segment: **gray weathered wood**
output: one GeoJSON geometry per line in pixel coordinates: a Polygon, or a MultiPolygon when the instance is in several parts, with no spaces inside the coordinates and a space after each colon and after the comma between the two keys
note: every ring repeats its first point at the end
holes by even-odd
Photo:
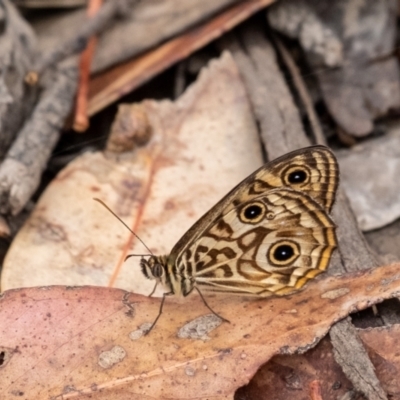
{"type": "Polygon", "coordinates": [[[364,136],[372,132],[374,119],[384,115],[392,108],[398,108],[400,104],[400,84],[398,62],[393,54],[396,38],[396,19],[398,2],[394,0],[377,1],[373,0],[282,0],[271,7],[268,13],[269,23],[278,31],[293,38],[298,39],[313,70],[317,71],[316,76],[326,104],[332,116],[343,129],[354,136],[364,136]]]}
{"type": "Polygon", "coordinates": [[[247,49],[243,49],[232,34],[227,41],[221,42],[230,49],[239,68],[246,85],[256,118],[260,126],[262,140],[267,148],[270,156],[274,158],[298,148],[307,146],[308,142],[305,136],[298,133],[303,130],[299,113],[291,97],[289,89],[279,71],[274,50],[271,44],[265,40],[260,29],[247,25],[240,31],[247,49]]]}
{"type": "Polygon", "coordinates": [[[31,116],[24,125],[0,167],[0,213],[6,214],[11,213],[15,215],[24,207],[39,185],[42,173],[53,149],[59,138],[62,126],[71,109],[72,102],[75,95],[78,75],[77,60],[73,58],[63,62],[55,72],[52,79],[48,83],[47,88],[42,92],[38,103],[31,116]]]}
{"type": "MultiPolygon", "coordinates": [[[[178,0],[149,0],[145,1],[123,0],[114,0],[105,3],[104,7],[110,9],[101,11],[107,18],[108,24],[99,37],[95,55],[92,65],[92,72],[98,72],[129,59],[151,48],[180,33],[219,12],[228,6],[238,2],[238,0],[198,0],[194,1],[178,0]],[[127,6],[124,12],[119,12],[125,2],[127,6]],[[120,18],[114,18],[119,14],[120,18]]],[[[88,24],[85,10],[81,9],[62,13],[43,15],[31,20],[38,37],[40,50],[46,59],[52,54],[62,53],[67,49],[79,49],[79,45],[86,42],[87,32],[94,28],[97,32],[103,28],[103,23],[99,24],[100,15],[94,17],[92,22],[88,24]],[[59,38],[65,38],[61,44],[59,38]],[[76,32],[79,26],[81,31],[76,32]]]]}
{"type": "Polygon", "coordinates": [[[28,23],[24,20],[15,7],[9,0],[2,0],[0,3],[0,66],[1,70],[0,79],[0,160],[4,158],[5,154],[23,123],[26,117],[32,109],[38,93],[38,88],[28,86],[24,81],[25,76],[33,62],[36,46],[35,36],[28,23]]]}
{"type": "MultiPolygon", "coordinates": [[[[255,27],[245,27],[240,36],[240,44],[233,36],[223,44],[231,50],[240,70],[254,108],[254,112],[260,126],[262,136],[268,156],[272,159],[286,152],[309,144],[291,95],[276,63],[276,58],[272,45],[262,36],[262,30],[255,27]]],[[[340,257],[334,256],[331,262],[330,271],[340,272],[351,271],[375,266],[376,262],[356,224],[354,216],[343,193],[339,191],[337,200],[334,210],[334,216],[339,226],[338,235],[340,250],[340,257]]],[[[381,396],[376,398],[382,399],[386,398],[383,390],[376,376],[371,362],[365,350],[360,352],[358,348],[344,348],[342,341],[336,340],[339,336],[347,338],[347,342],[360,342],[356,333],[349,320],[337,322],[334,329],[336,335],[331,339],[336,353],[343,355],[337,361],[344,365],[349,365],[356,371],[368,366],[366,374],[360,381],[358,373],[349,373],[345,372],[356,388],[366,395],[372,393],[381,396]],[[363,390],[363,382],[368,382],[368,386],[363,390]]]]}
{"type": "Polygon", "coordinates": [[[383,400],[388,398],[382,388],[378,379],[376,376],[374,367],[371,362],[360,363],[361,358],[369,360],[368,355],[361,341],[358,336],[355,328],[351,322],[350,317],[340,323],[334,325],[330,330],[330,336],[333,346],[333,351],[335,359],[341,366],[345,374],[353,384],[357,390],[365,395],[368,400],[383,400]],[[356,359],[348,356],[353,354],[357,354],[356,359]]]}

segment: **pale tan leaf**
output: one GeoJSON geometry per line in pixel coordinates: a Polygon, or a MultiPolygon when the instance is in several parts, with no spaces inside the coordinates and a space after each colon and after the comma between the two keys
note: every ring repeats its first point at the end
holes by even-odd
{"type": "Polygon", "coordinates": [[[100,198],[120,216],[145,242],[155,254],[167,253],[191,225],[233,187],[262,164],[260,144],[247,96],[236,66],[228,52],[219,59],[212,62],[185,94],[174,103],[169,101],[144,101],[141,106],[153,131],[152,139],[147,145],[123,156],[107,157],[101,153],[87,153],[67,166],[48,187],[31,216],[14,240],[4,263],[2,277],[2,289],[53,284],[112,286],[147,294],[153,289],[153,283],[142,276],[137,257],[122,263],[128,253],[144,254],[148,252],[119,221],[92,198],[100,198]]]}

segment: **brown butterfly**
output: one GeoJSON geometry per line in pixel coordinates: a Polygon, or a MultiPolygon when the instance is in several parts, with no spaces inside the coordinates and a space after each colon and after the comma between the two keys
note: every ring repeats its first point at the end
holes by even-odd
{"type": "Polygon", "coordinates": [[[339,172],[336,158],[330,150],[323,146],[312,146],[291,152],[264,165],[241,182],[192,226],[183,236],[168,255],[143,257],[140,262],[142,272],[147,278],[156,280],[156,287],[160,282],[165,290],[159,314],[147,333],[153,328],[161,314],[166,295],[187,296],[196,288],[208,309],[217,315],[206,303],[201,291],[232,293],[247,296],[266,297],[272,295],[284,295],[297,291],[327,268],[333,251],[337,247],[336,227],[329,215],[334,202],[339,180],[339,172]]]}

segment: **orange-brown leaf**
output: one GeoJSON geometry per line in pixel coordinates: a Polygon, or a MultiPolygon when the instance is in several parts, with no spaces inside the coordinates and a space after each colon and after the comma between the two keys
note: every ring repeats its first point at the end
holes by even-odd
{"type": "Polygon", "coordinates": [[[132,294],[116,289],[89,287],[72,288],[64,287],[49,287],[11,290],[2,295],[0,311],[1,340],[3,365],[1,371],[2,393],[11,398],[17,393],[23,393],[24,398],[41,399],[55,398],[76,399],[95,395],[95,399],[177,398],[182,399],[232,396],[235,390],[248,382],[260,366],[276,354],[289,354],[310,348],[325,335],[331,325],[351,312],[400,294],[400,264],[394,264],[373,270],[341,277],[325,277],[310,284],[303,291],[288,297],[254,300],[218,295],[208,295],[207,300],[212,307],[232,323],[222,323],[209,313],[198,296],[192,295],[183,300],[168,298],[160,321],[148,336],[143,336],[141,327],[153,321],[158,312],[160,300],[132,294]]]}

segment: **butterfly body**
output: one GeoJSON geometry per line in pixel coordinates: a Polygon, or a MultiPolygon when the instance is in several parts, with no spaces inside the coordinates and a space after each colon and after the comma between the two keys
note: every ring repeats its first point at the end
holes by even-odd
{"type": "Polygon", "coordinates": [[[261,297],[289,294],[303,287],[305,283],[327,269],[332,252],[337,246],[335,226],[329,214],[334,201],[339,179],[337,162],[332,152],[324,146],[311,146],[288,154],[264,165],[239,184],[192,226],[167,256],[152,256],[148,259],[142,258],[141,265],[144,275],[162,284],[166,293],[186,296],[196,289],[261,297]]]}
{"type": "Polygon", "coordinates": [[[162,285],[166,293],[170,295],[186,296],[191,293],[194,287],[194,280],[192,275],[188,274],[190,271],[180,264],[180,266],[176,265],[175,261],[172,255],[166,256],[151,256],[147,259],[142,258],[140,262],[142,272],[146,278],[155,280],[162,285]]]}

